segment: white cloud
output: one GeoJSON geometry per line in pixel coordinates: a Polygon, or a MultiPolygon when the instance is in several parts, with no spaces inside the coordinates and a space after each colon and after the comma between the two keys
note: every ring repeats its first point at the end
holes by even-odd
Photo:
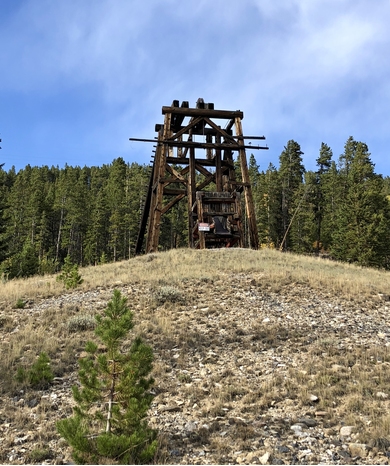
{"type": "Polygon", "coordinates": [[[25,0],[0,29],[2,73],[0,77],[0,88],[18,98],[24,95],[42,97],[74,94],[76,99],[72,104],[77,107],[77,93],[84,93],[94,98],[99,123],[85,135],[85,148],[103,133],[106,147],[114,147],[123,152],[123,136],[127,131],[129,136],[153,136],[154,124],[162,121],[161,106],[170,104],[173,99],[188,100],[193,105],[198,97],[214,102],[216,107],[244,110],[244,131],[254,134],[258,132],[278,136],[284,145],[289,138],[302,137],[302,145],[320,145],[324,135],[335,135],[335,140],[353,135],[367,126],[378,139],[384,140],[388,121],[387,111],[389,94],[387,50],[389,46],[390,34],[386,20],[390,15],[390,3],[386,0],[371,2],[364,0],[244,0],[228,3],[224,0],[147,0],[55,0],[25,0]],[[129,134],[132,129],[138,134],[129,134]]]}

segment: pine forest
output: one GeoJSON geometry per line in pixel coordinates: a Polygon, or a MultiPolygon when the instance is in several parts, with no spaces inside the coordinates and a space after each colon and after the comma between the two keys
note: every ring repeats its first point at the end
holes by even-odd
{"type": "MultiPolygon", "coordinates": [[[[132,258],[151,169],[146,165],[127,163],[119,157],[110,164],[99,167],[33,167],[29,165],[17,172],[12,167],[8,172],[0,168],[0,207],[2,220],[0,224],[0,272],[3,280],[60,271],[67,257],[72,263],[84,266],[132,258]]],[[[300,144],[290,139],[279,157],[279,168],[271,164],[262,171],[251,154],[249,167],[261,246],[303,254],[314,254],[359,265],[390,269],[390,178],[375,173],[367,145],[350,137],[345,144],[343,153],[335,160],[331,148],[323,142],[319,148],[315,171],[308,171],[304,168],[300,144]]],[[[179,203],[165,216],[162,224],[160,246],[162,250],[187,246],[187,204],[179,203]]]]}

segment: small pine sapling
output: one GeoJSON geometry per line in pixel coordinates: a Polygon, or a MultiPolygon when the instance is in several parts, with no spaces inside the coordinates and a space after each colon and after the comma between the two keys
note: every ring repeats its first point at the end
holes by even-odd
{"type": "Polygon", "coordinates": [[[73,396],[77,404],[72,417],[57,422],[57,430],[73,449],[73,457],[76,462],[82,464],[106,464],[114,462],[121,464],[137,464],[150,463],[154,456],[157,448],[156,432],[147,425],[146,416],[153,399],[150,389],[154,381],[149,375],[152,369],[153,354],[152,349],[139,338],[135,338],[128,352],[122,351],[123,341],[133,327],[133,314],[127,306],[127,299],[116,289],[112,299],[108,304],[103,316],[96,316],[97,325],[95,332],[106,347],[102,353],[95,342],[88,342],[86,346],[87,357],[80,359],[79,379],[81,387],[73,386],[73,396]]]}
{"type": "Polygon", "coordinates": [[[45,352],[41,352],[38,358],[29,370],[19,367],[16,376],[16,380],[21,383],[28,383],[31,387],[36,388],[47,388],[54,379],[54,375],[51,368],[49,356],[45,352]]]}
{"type": "Polygon", "coordinates": [[[57,281],[62,281],[67,289],[72,289],[83,283],[83,279],[79,273],[77,264],[73,264],[69,256],[66,256],[63,267],[62,266],[61,274],[57,277],[57,281]]]}

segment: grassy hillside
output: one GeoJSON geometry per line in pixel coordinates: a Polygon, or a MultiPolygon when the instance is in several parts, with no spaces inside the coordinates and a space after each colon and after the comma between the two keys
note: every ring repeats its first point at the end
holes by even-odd
{"type": "Polygon", "coordinates": [[[256,251],[238,249],[196,251],[185,249],[139,257],[119,263],[81,269],[83,283],[76,291],[66,292],[53,276],[38,277],[0,284],[1,397],[0,404],[0,463],[62,463],[68,461],[70,452],[55,432],[55,421],[71,413],[73,403],[70,387],[77,382],[77,362],[87,340],[93,338],[94,315],[103,310],[116,287],[126,295],[137,320],[136,330],[152,345],[156,358],[154,371],[156,396],[149,420],[161,433],[161,446],[156,462],[192,464],[225,463],[344,463],[387,464],[390,448],[389,384],[390,380],[390,329],[388,322],[390,273],[315,258],[291,255],[268,250],[256,251]],[[54,383],[44,389],[35,389],[14,380],[18,367],[29,368],[43,350],[50,356],[55,377],[54,383]]]}

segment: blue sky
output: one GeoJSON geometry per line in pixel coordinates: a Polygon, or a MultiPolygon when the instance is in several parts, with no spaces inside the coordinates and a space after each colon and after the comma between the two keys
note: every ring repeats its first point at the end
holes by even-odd
{"type": "Polygon", "coordinates": [[[199,97],[215,104],[215,108],[244,111],[243,130],[247,135],[265,135],[269,150],[254,152],[261,169],[266,169],[270,162],[278,166],[279,155],[289,139],[293,139],[301,145],[305,167],[314,170],[321,142],[329,144],[337,161],[349,136],[367,143],[377,173],[390,175],[390,61],[387,56],[390,45],[390,1],[383,0],[198,0],[0,0],[0,132],[1,144],[0,159],[7,171],[14,164],[17,170],[28,165],[103,165],[120,156],[129,162],[149,163],[152,148],[150,144],[129,142],[129,137],[154,138],[154,124],[163,122],[161,108],[175,100],[188,100],[193,107],[199,97]]]}

